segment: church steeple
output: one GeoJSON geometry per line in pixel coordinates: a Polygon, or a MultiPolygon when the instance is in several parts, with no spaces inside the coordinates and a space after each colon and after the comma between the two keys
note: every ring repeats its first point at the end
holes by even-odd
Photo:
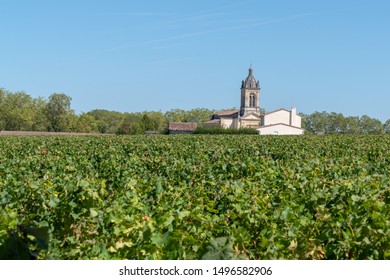
{"type": "Polygon", "coordinates": [[[249,69],[249,73],[246,79],[242,81],[241,90],[241,106],[240,115],[243,116],[253,112],[259,114],[260,114],[260,81],[256,80],[253,74],[253,70],[252,65],[249,69]]]}

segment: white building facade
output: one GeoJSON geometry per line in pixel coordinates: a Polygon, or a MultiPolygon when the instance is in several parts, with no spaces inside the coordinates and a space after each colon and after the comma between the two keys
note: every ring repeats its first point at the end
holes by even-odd
{"type": "Polygon", "coordinates": [[[281,109],[270,112],[265,114],[261,114],[260,109],[260,83],[253,75],[253,69],[249,67],[249,73],[246,79],[242,81],[241,88],[241,103],[240,110],[230,110],[219,112],[211,116],[211,120],[204,123],[206,127],[213,127],[233,128],[237,129],[242,128],[254,128],[258,130],[260,135],[296,135],[303,134],[304,130],[301,126],[301,117],[296,112],[296,108],[292,108],[291,110],[281,109]]]}
{"type": "Polygon", "coordinates": [[[294,106],[290,111],[285,109],[281,109],[271,112],[262,115],[261,118],[260,127],[257,129],[261,135],[299,135],[304,133],[304,129],[302,127],[302,117],[296,113],[296,109],[294,106]]]}

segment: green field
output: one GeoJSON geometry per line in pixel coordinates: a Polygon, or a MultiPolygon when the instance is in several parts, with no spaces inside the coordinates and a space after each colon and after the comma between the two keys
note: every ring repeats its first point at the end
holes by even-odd
{"type": "Polygon", "coordinates": [[[206,136],[184,135],[180,136],[103,136],[99,137],[15,136],[0,136],[0,258],[78,259],[390,259],[390,136],[356,136],[351,135],[307,136],[210,135],[206,136]]]}

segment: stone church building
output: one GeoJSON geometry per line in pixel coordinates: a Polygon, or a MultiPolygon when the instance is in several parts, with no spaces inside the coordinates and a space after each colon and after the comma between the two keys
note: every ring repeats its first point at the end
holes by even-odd
{"type": "Polygon", "coordinates": [[[292,108],[291,110],[281,109],[264,114],[260,113],[260,82],[254,78],[252,66],[244,82],[243,79],[241,86],[241,103],[240,110],[232,110],[222,111],[212,115],[211,120],[204,123],[205,126],[220,126],[226,128],[254,128],[258,130],[260,135],[272,134],[276,135],[299,134],[303,134],[304,129],[301,126],[301,117],[296,112],[296,108],[292,108]]]}

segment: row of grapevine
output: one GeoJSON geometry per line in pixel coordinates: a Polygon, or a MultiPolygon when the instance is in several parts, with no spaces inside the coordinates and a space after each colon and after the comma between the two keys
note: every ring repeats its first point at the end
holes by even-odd
{"type": "Polygon", "coordinates": [[[30,137],[0,137],[0,258],[78,259],[390,259],[390,136],[293,136],[223,135],[182,135],[174,136],[30,137]]]}

